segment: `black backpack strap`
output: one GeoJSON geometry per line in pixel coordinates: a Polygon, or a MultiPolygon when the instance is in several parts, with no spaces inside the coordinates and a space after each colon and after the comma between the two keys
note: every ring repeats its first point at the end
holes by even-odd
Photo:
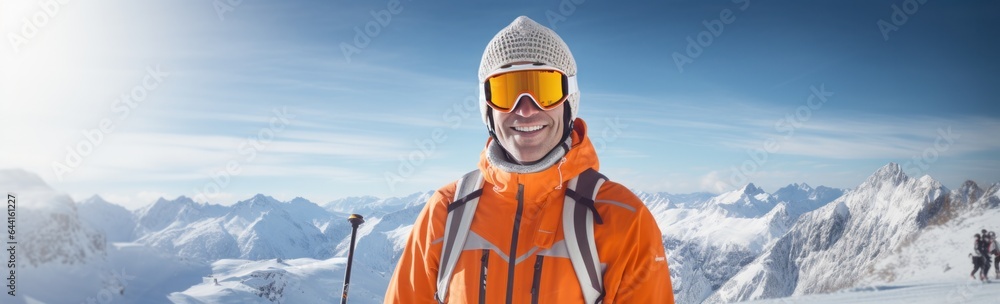
{"type": "Polygon", "coordinates": [[[603,280],[603,271],[600,266],[600,262],[594,238],[594,223],[602,224],[603,222],[595,208],[594,203],[598,191],[607,178],[593,169],[588,169],[568,182],[563,209],[563,226],[564,236],[571,261],[581,287],[586,303],[602,303],[604,295],[603,280]]]}

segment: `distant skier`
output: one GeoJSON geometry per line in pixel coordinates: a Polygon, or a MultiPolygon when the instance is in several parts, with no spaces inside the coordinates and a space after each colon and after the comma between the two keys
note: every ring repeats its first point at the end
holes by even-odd
{"type": "MultiPolygon", "coordinates": [[[[973,251],[973,253],[969,255],[972,257],[972,261],[974,265],[974,269],[969,276],[976,280],[977,278],[976,274],[980,272],[980,269],[984,269],[984,263],[983,258],[978,249],[979,249],[981,241],[981,235],[977,233],[975,236],[973,251]]],[[[983,280],[982,275],[977,279],[983,280]]]]}
{"type": "Polygon", "coordinates": [[[982,231],[982,236],[976,243],[975,249],[977,254],[981,259],[981,264],[982,271],[980,276],[980,280],[988,282],[988,273],[991,266],[990,251],[990,244],[988,232],[984,228],[982,231]]]}
{"type": "Polygon", "coordinates": [[[998,245],[995,232],[991,231],[989,233],[990,241],[989,252],[994,255],[994,267],[993,267],[996,279],[1000,279],[1000,248],[998,245]]]}

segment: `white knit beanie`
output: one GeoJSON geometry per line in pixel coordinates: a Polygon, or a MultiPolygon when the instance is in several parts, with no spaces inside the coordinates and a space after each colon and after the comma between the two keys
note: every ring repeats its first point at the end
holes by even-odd
{"type": "MultiPolygon", "coordinates": [[[[502,66],[516,62],[531,62],[542,63],[559,70],[569,76],[576,76],[576,63],[567,45],[554,31],[540,24],[525,16],[520,16],[509,25],[496,34],[494,38],[489,42],[483,54],[478,74],[480,90],[487,77],[501,68],[502,66]]],[[[579,105],[579,91],[567,97],[571,112],[571,123],[577,116],[579,105]]],[[[487,117],[487,106],[485,96],[481,93],[479,103],[483,121],[488,128],[492,128],[487,117]]]]}

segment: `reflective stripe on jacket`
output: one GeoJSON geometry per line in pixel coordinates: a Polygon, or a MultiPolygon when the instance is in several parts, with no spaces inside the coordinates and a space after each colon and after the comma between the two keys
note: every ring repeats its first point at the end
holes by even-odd
{"type": "MultiPolygon", "coordinates": [[[[562,217],[565,183],[588,168],[599,169],[597,155],[586,134],[586,125],[580,118],[575,122],[572,147],[561,162],[538,173],[521,174],[505,172],[490,165],[483,151],[479,164],[485,180],[482,195],[465,249],[459,258],[448,291],[445,303],[584,303],[578,280],[570,260],[553,245],[563,241],[562,217]]],[[[595,206],[604,224],[595,225],[594,236],[604,273],[604,303],[673,303],[673,292],[661,232],[650,212],[632,192],[622,185],[609,181],[600,187],[595,206]]],[[[434,297],[447,209],[455,194],[455,182],[438,189],[417,217],[386,292],[385,303],[437,303],[434,297]]]]}

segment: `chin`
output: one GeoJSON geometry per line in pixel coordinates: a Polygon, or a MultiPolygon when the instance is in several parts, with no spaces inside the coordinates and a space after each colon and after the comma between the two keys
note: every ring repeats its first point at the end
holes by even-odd
{"type": "Polygon", "coordinates": [[[546,155],[543,153],[533,153],[531,154],[523,154],[519,157],[519,161],[524,162],[535,162],[540,160],[546,155]]]}

